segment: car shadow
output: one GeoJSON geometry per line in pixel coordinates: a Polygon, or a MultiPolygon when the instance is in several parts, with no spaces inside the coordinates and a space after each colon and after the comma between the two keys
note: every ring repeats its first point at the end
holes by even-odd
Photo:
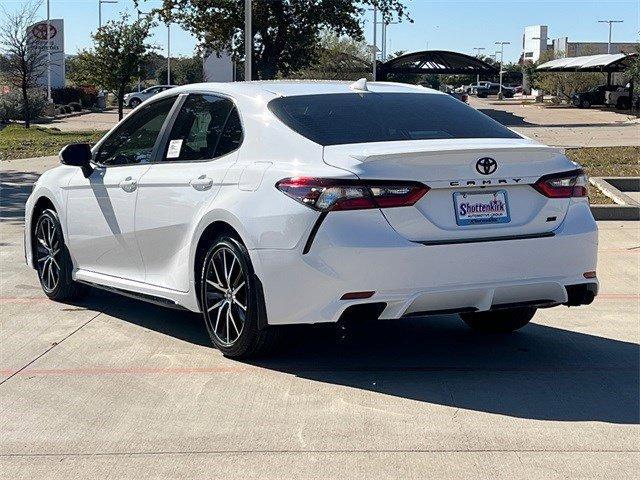
{"type": "MultiPolygon", "coordinates": [[[[530,419],[557,421],[594,421],[624,424],[640,424],[640,348],[638,344],[532,323],[518,332],[508,335],[481,335],[470,330],[454,315],[389,321],[365,321],[356,327],[347,340],[337,340],[336,329],[327,327],[287,327],[286,344],[270,357],[251,360],[246,363],[309,380],[371,391],[402,398],[477,411],[530,419]]],[[[208,346],[210,342],[199,315],[171,310],[96,290],[83,304],[123,320],[194,344],[208,346]]],[[[565,310],[557,309],[557,321],[562,324],[565,310]]]]}

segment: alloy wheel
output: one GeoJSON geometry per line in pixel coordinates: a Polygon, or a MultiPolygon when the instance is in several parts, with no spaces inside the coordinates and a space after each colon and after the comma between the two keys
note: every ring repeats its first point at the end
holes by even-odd
{"type": "Polygon", "coordinates": [[[248,302],[247,278],[241,263],[237,256],[231,248],[223,245],[212,254],[206,267],[204,291],[205,295],[205,317],[209,328],[219,343],[225,346],[232,346],[242,334],[246,321],[248,302]]]}
{"type": "Polygon", "coordinates": [[[36,232],[37,250],[37,269],[41,283],[46,292],[50,293],[55,290],[60,281],[61,269],[61,248],[60,233],[57,224],[48,216],[43,216],[38,224],[36,232]]]}

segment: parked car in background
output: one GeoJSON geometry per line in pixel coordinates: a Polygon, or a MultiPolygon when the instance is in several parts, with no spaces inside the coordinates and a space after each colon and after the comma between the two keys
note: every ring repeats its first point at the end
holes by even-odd
{"type": "Polygon", "coordinates": [[[445,93],[447,93],[453,97],[465,103],[468,103],[468,95],[465,91],[460,92],[455,90],[449,90],[445,93]]]}
{"type": "Polygon", "coordinates": [[[469,85],[466,89],[467,93],[471,95],[476,95],[477,93],[477,89],[480,88],[487,86],[491,84],[491,82],[487,81],[482,81],[475,84],[473,84],[469,85]]]}
{"type": "MultiPolygon", "coordinates": [[[[486,98],[490,95],[497,95],[500,90],[500,83],[489,83],[482,86],[476,87],[476,94],[478,98],[486,98]]],[[[512,98],[515,94],[515,89],[504,85],[502,87],[502,93],[505,98],[512,98]]]]}
{"type": "Polygon", "coordinates": [[[518,93],[522,94],[523,92],[523,87],[522,85],[519,85],[512,87],[517,95],[518,93]]]}
{"type": "Polygon", "coordinates": [[[571,103],[578,108],[588,108],[594,105],[605,105],[605,96],[606,92],[615,91],[620,87],[616,85],[599,85],[585,92],[574,93],[571,98],[571,103]]]}
{"type": "Polygon", "coordinates": [[[586,174],[560,150],[520,136],[487,116],[441,92],[412,85],[358,82],[244,82],[191,84],[166,91],[135,109],[92,148],[87,144],[70,144],[59,153],[62,164],[39,177],[25,206],[25,252],[27,264],[36,270],[43,291],[51,300],[68,301],[82,293],[88,285],[166,306],[199,312],[213,344],[229,357],[251,357],[274,343],[283,325],[345,322],[459,313],[466,324],[481,332],[511,332],[526,326],[539,308],[590,304],[596,294],[597,227],[588,205],[586,174]]]}
{"type": "Polygon", "coordinates": [[[144,101],[153,96],[168,89],[173,88],[173,86],[169,85],[157,85],[138,92],[132,92],[124,95],[124,104],[131,108],[135,108],[139,105],[144,101]]]}
{"type": "MultiPolygon", "coordinates": [[[[631,105],[631,101],[630,84],[628,84],[624,87],[620,87],[614,91],[607,91],[605,94],[605,105],[618,108],[623,110],[630,109],[631,105]]],[[[640,96],[637,88],[633,95],[637,105],[640,96]]]]}

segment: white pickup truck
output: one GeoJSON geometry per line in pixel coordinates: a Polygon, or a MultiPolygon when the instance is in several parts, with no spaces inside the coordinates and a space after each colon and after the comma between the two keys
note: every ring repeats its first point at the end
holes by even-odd
{"type": "MultiPolygon", "coordinates": [[[[614,91],[610,91],[605,93],[605,105],[615,107],[619,109],[625,110],[630,109],[631,105],[630,96],[630,85],[628,84],[624,87],[620,87],[614,91]]],[[[637,88],[633,88],[635,89],[633,95],[636,106],[640,100],[640,93],[637,88]]]]}

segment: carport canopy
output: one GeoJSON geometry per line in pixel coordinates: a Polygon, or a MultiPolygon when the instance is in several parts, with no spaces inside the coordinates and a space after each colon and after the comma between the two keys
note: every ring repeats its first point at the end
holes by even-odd
{"type": "Polygon", "coordinates": [[[612,73],[625,71],[638,53],[626,54],[622,52],[617,54],[604,54],[574,57],[560,58],[546,62],[538,66],[536,70],[546,72],[599,72],[612,73]]]}
{"type": "Polygon", "coordinates": [[[461,74],[484,75],[494,75],[499,73],[498,69],[476,57],[452,51],[430,50],[410,53],[392,59],[386,62],[378,64],[378,79],[385,80],[389,74],[461,74]]]}

